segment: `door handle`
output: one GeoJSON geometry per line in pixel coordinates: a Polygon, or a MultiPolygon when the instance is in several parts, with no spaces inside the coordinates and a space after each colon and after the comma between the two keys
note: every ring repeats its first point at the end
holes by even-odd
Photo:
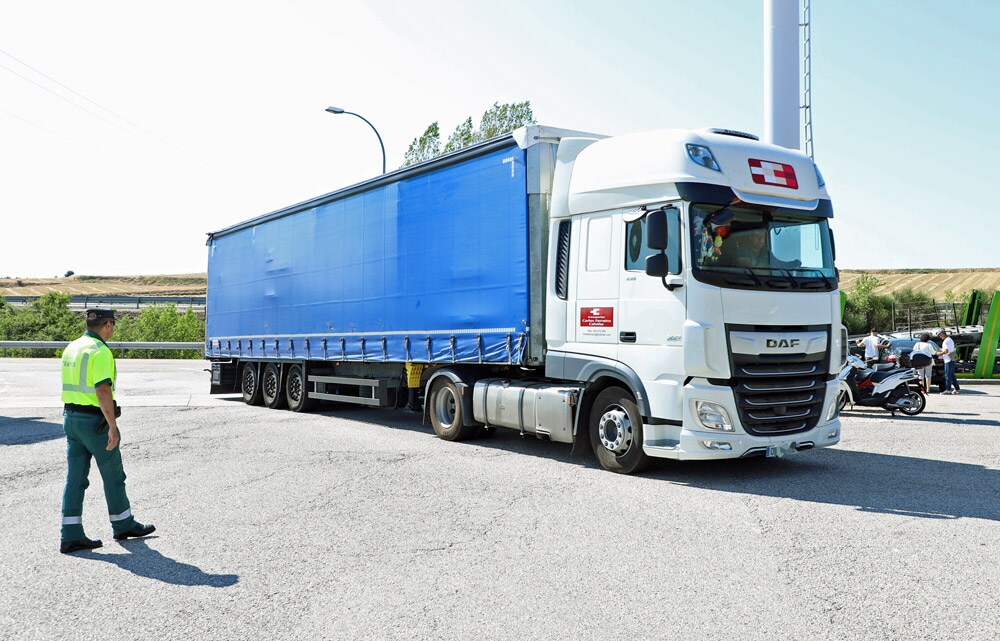
{"type": "Polygon", "coordinates": [[[636,343],[636,332],[627,332],[623,331],[619,333],[620,342],[629,343],[636,343]]]}

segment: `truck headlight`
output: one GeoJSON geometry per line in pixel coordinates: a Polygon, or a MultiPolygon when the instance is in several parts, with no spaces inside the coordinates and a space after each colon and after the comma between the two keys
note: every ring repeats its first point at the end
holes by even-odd
{"type": "Polygon", "coordinates": [[[709,148],[701,145],[687,144],[686,147],[688,154],[692,161],[701,166],[718,172],[722,172],[717,162],[709,148]]]}
{"type": "Polygon", "coordinates": [[[825,422],[829,422],[833,420],[838,416],[839,396],[831,401],[831,406],[827,413],[826,417],[825,422]]]}
{"type": "Polygon", "coordinates": [[[734,428],[731,420],[726,409],[721,405],[706,401],[696,401],[695,405],[696,415],[699,422],[705,427],[709,429],[732,432],[734,428]]]}

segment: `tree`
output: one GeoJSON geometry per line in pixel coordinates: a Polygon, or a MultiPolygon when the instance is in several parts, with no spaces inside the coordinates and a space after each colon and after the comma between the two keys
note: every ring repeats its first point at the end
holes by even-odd
{"type": "Polygon", "coordinates": [[[432,123],[421,137],[415,138],[406,152],[404,167],[430,159],[442,153],[449,153],[510,132],[522,126],[536,123],[529,100],[519,103],[496,103],[482,115],[478,129],[474,129],[471,116],[461,123],[448,138],[443,150],[440,149],[440,133],[437,121],[432,123]]]}
{"type": "Polygon", "coordinates": [[[74,275],[76,273],[72,270],[69,270],[65,272],[64,277],[67,278],[68,278],[74,275]]]}
{"type": "Polygon", "coordinates": [[[536,123],[529,100],[521,103],[500,104],[496,103],[483,114],[479,130],[479,141],[486,140],[508,133],[522,126],[536,123]]]}
{"type": "Polygon", "coordinates": [[[432,158],[440,154],[440,132],[438,122],[435,122],[428,126],[422,135],[414,139],[406,152],[403,166],[409,166],[432,158]]]}
{"type": "Polygon", "coordinates": [[[442,153],[449,153],[471,145],[476,141],[476,133],[474,129],[471,117],[469,117],[460,125],[455,130],[449,137],[447,142],[442,153]]]}
{"type": "Polygon", "coordinates": [[[867,333],[872,328],[883,330],[888,329],[892,321],[892,299],[887,296],[876,294],[874,290],[883,283],[876,277],[866,273],[862,273],[855,282],[846,302],[843,322],[851,334],[867,333]]]}

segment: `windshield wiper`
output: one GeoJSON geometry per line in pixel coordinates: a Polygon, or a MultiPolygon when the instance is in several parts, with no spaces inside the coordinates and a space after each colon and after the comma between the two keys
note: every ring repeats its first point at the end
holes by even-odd
{"type": "Polygon", "coordinates": [[[752,267],[746,266],[744,268],[749,275],[753,278],[755,282],[758,287],[762,287],[763,285],[762,281],[758,278],[752,267]]]}
{"type": "Polygon", "coordinates": [[[800,282],[795,278],[791,270],[786,268],[775,268],[785,273],[795,288],[801,288],[802,286],[800,282]]]}
{"type": "Polygon", "coordinates": [[[833,284],[823,273],[821,269],[808,269],[806,270],[801,270],[815,273],[819,275],[819,276],[824,282],[827,287],[832,290],[834,288],[833,284]]]}

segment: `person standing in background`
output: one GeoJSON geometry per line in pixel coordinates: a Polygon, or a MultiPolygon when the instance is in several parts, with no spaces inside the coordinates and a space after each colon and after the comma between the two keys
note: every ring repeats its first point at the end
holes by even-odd
{"type": "Polygon", "coordinates": [[[924,390],[930,392],[934,355],[935,357],[936,347],[930,343],[930,334],[926,332],[920,335],[918,342],[914,344],[910,357],[912,362],[913,354],[924,354],[932,360],[929,364],[923,367],[915,368],[921,379],[924,390]]]}
{"type": "Polygon", "coordinates": [[[870,329],[870,336],[857,340],[857,346],[865,348],[865,361],[867,365],[871,365],[880,361],[880,349],[890,346],[887,342],[881,342],[875,329],[870,329]]]}
{"type": "Polygon", "coordinates": [[[940,329],[936,334],[942,342],[942,348],[935,353],[941,357],[944,364],[945,388],[942,394],[959,394],[961,390],[957,380],[956,372],[957,358],[955,344],[953,340],[944,329],[940,329]]]}

